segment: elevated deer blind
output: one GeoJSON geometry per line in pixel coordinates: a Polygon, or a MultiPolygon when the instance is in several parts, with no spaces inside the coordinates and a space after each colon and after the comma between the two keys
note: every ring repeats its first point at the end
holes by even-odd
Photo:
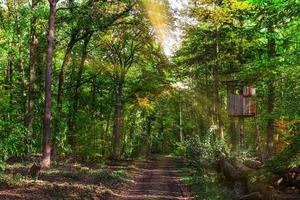
{"type": "Polygon", "coordinates": [[[251,97],[255,95],[256,91],[254,87],[250,85],[242,87],[242,82],[237,82],[229,81],[231,82],[227,82],[228,88],[228,115],[231,117],[252,117],[256,115],[256,103],[251,97]],[[237,92],[238,90],[238,94],[234,94],[237,92]]]}
{"type": "Polygon", "coordinates": [[[252,117],[256,115],[256,105],[254,101],[254,100],[251,99],[251,97],[245,97],[242,95],[230,95],[228,99],[228,115],[234,117],[252,117]]]}

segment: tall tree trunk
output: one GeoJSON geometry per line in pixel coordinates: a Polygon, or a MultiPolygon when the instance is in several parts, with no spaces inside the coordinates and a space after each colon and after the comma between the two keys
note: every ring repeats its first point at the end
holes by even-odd
{"type": "MultiPolygon", "coordinates": [[[[159,125],[158,131],[159,133],[159,137],[163,136],[165,131],[164,118],[163,112],[161,108],[161,111],[159,117],[159,123],[158,121],[159,125]]],[[[165,152],[163,152],[164,150],[164,141],[159,142],[161,143],[160,151],[163,153],[165,152]]]]}
{"type": "Polygon", "coordinates": [[[219,138],[222,140],[224,140],[224,130],[222,117],[221,112],[221,102],[220,89],[219,70],[220,66],[219,57],[220,52],[219,35],[219,28],[217,25],[216,32],[216,69],[214,69],[215,73],[214,74],[215,78],[214,82],[215,80],[214,86],[215,84],[215,92],[216,110],[216,117],[218,125],[219,138]]]}
{"type": "Polygon", "coordinates": [[[44,122],[43,147],[42,154],[41,167],[44,168],[48,168],[50,167],[51,159],[51,95],[52,73],[52,67],[53,55],[54,41],[55,27],[56,9],[56,5],[58,0],[49,0],[50,11],[49,22],[48,39],[47,37],[48,42],[47,53],[46,74],[45,83],[45,101],[44,122]]]}
{"type": "Polygon", "coordinates": [[[240,150],[243,150],[245,147],[245,139],[244,124],[244,119],[245,118],[241,117],[239,119],[239,127],[240,131],[239,134],[240,132],[239,138],[240,150]]]}
{"type": "MultiPolygon", "coordinates": [[[[107,115],[106,120],[106,124],[104,132],[102,137],[102,141],[106,141],[109,135],[110,125],[111,117],[111,113],[110,111],[107,115]]],[[[102,155],[106,156],[106,155],[110,154],[110,152],[106,150],[111,146],[109,143],[105,142],[104,146],[103,144],[102,147],[102,155]]]]}
{"type": "Polygon", "coordinates": [[[27,85],[25,73],[24,64],[22,52],[22,41],[21,34],[20,17],[19,8],[20,4],[18,0],[16,0],[14,1],[16,16],[15,14],[16,26],[17,39],[18,53],[18,64],[20,72],[22,76],[21,75],[21,80],[23,88],[23,96],[26,96],[26,87],[27,85]]]}
{"type": "Polygon", "coordinates": [[[237,130],[236,119],[234,117],[230,117],[229,127],[230,133],[231,142],[232,146],[231,151],[236,152],[238,149],[239,139],[237,130]]]}
{"type": "MultiPolygon", "coordinates": [[[[91,98],[92,102],[91,102],[92,104],[91,109],[92,107],[93,116],[97,115],[96,114],[97,106],[96,101],[98,100],[96,99],[97,93],[97,81],[96,83],[97,78],[96,75],[93,75],[93,78],[91,86],[91,93],[92,91],[91,98]]],[[[101,96],[103,96],[102,91],[102,90],[101,88],[101,96]]],[[[101,111],[101,115],[103,115],[102,110],[101,111]]],[[[102,105],[101,108],[103,107],[102,105]]]]}
{"type": "MultiPolygon", "coordinates": [[[[273,155],[273,146],[274,124],[274,120],[273,116],[272,116],[274,112],[275,96],[275,81],[273,76],[272,74],[269,80],[268,85],[267,109],[269,116],[267,123],[267,140],[268,152],[268,156],[270,159],[273,155]]],[[[274,26],[272,25],[268,27],[269,36],[268,37],[268,52],[270,61],[274,58],[276,57],[276,43],[273,33],[274,35],[274,26]]]]}
{"type": "MultiPolygon", "coordinates": [[[[229,124],[230,138],[232,146],[231,151],[233,152],[237,152],[238,150],[239,138],[237,130],[236,118],[234,117],[229,117],[229,124]]],[[[227,92],[227,97],[229,100],[229,96],[232,94],[234,94],[234,88],[230,85],[228,85],[227,92]]]]}
{"type": "Polygon", "coordinates": [[[184,143],[183,127],[182,112],[182,102],[180,98],[179,105],[179,130],[180,142],[183,143],[184,143]]]}
{"type": "Polygon", "coordinates": [[[218,116],[216,116],[218,124],[219,139],[224,140],[224,130],[222,116],[221,109],[222,105],[221,104],[221,100],[219,85],[219,81],[217,78],[216,93],[216,115],[218,116]]]}
{"type": "Polygon", "coordinates": [[[120,83],[118,84],[117,85],[115,91],[115,116],[113,134],[114,132],[114,137],[113,150],[112,154],[113,158],[117,160],[118,159],[120,158],[120,143],[121,129],[122,111],[122,101],[121,103],[122,95],[122,90],[123,85],[120,83]]]}
{"type": "Polygon", "coordinates": [[[64,57],[63,62],[61,66],[59,77],[58,87],[57,96],[57,104],[58,110],[60,113],[62,104],[63,97],[64,81],[65,79],[66,67],[69,61],[71,56],[72,50],[77,41],[77,39],[78,31],[73,31],[71,35],[71,38],[67,46],[67,48],[64,57]]]}
{"type": "Polygon", "coordinates": [[[154,116],[147,116],[146,119],[146,134],[145,138],[146,144],[145,143],[146,149],[146,155],[149,156],[151,152],[152,140],[151,140],[152,124],[153,119],[154,121],[154,116]]]}
{"type": "MultiPolygon", "coordinates": [[[[9,104],[11,108],[12,106],[13,94],[12,90],[13,74],[13,62],[12,55],[9,51],[8,56],[7,60],[8,60],[6,72],[6,82],[8,86],[7,88],[9,92],[9,104]]],[[[7,112],[7,121],[10,121],[11,119],[10,112],[7,112]]]]}
{"type": "Polygon", "coordinates": [[[263,152],[262,143],[261,139],[260,126],[258,121],[256,117],[255,119],[255,123],[256,133],[256,141],[257,149],[258,157],[260,161],[263,161],[264,157],[263,152]]]}
{"type": "MultiPolygon", "coordinates": [[[[34,106],[35,96],[34,92],[35,76],[35,68],[37,61],[37,47],[38,43],[36,33],[36,17],[33,16],[32,20],[31,21],[30,42],[29,64],[29,74],[28,91],[27,112],[26,118],[25,121],[25,126],[27,127],[28,131],[28,151],[27,153],[29,158],[31,157],[32,149],[33,131],[32,124],[33,126],[34,114],[34,106]]],[[[33,12],[38,2],[37,0],[32,0],[32,3],[31,8],[33,12]]]]}
{"type": "MultiPolygon", "coordinates": [[[[88,53],[87,50],[88,45],[91,38],[92,34],[89,34],[88,37],[85,38],[82,48],[82,53],[80,65],[76,76],[76,81],[74,90],[73,103],[73,109],[71,109],[69,121],[69,128],[70,130],[74,130],[76,129],[75,119],[76,114],[78,110],[79,96],[79,90],[81,86],[82,76],[82,75],[84,71],[84,65],[87,58],[88,53]]],[[[71,138],[71,143],[73,142],[71,138]]]]}

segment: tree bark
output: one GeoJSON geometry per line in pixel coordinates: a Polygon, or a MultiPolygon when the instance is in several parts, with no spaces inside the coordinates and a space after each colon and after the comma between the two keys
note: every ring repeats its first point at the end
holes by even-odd
{"type": "Polygon", "coordinates": [[[263,151],[261,138],[260,127],[259,123],[257,119],[255,119],[256,134],[256,138],[257,150],[259,160],[262,161],[264,160],[264,153],[263,151]]]}
{"type": "Polygon", "coordinates": [[[26,94],[26,89],[27,83],[25,73],[23,57],[22,52],[22,43],[21,32],[20,19],[19,4],[20,4],[18,0],[16,0],[14,1],[16,16],[15,14],[16,19],[15,19],[17,23],[16,24],[17,41],[18,53],[18,62],[19,70],[22,76],[21,75],[21,79],[23,90],[23,95],[25,98],[26,94]]]}
{"type": "MultiPolygon", "coordinates": [[[[73,103],[73,109],[71,109],[69,121],[69,129],[71,130],[75,130],[75,117],[78,110],[79,96],[79,90],[81,85],[81,81],[82,75],[84,71],[84,65],[88,55],[87,48],[92,35],[92,33],[85,38],[82,48],[82,53],[80,65],[77,73],[75,86],[74,90],[73,103]]],[[[71,144],[73,142],[72,139],[70,140],[71,144]]]]}
{"type": "Polygon", "coordinates": [[[240,150],[243,150],[245,146],[244,142],[245,143],[244,139],[245,140],[244,124],[244,118],[240,117],[239,120],[240,136],[239,135],[240,145],[240,150]]]}
{"type": "MultiPolygon", "coordinates": [[[[6,74],[6,82],[8,86],[7,88],[9,92],[9,105],[12,106],[13,96],[12,90],[13,78],[13,62],[12,55],[9,51],[7,59],[8,60],[6,74]]],[[[11,119],[10,112],[7,112],[7,120],[10,121],[11,119]]]]}
{"type": "Polygon", "coordinates": [[[145,147],[146,145],[146,155],[149,156],[151,152],[152,141],[151,140],[152,124],[153,119],[154,121],[154,116],[150,116],[146,117],[146,139],[145,137],[146,142],[145,147]]]}
{"type": "MultiPolygon", "coordinates": [[[[179,104],[179,130],[180,142],[183,143],[184,143],[183,127],[182,112],[182,103],[181,99],[180,99],[179,104]]],[[[181,98],[182,97],[178,97],[180,98],[181,98]]]]}
{"type": "Polygon", "coordinates": [[[49,0],[50,11],[49,22],[48,39],[47,37],[48,42],[47,53],[46,74],[45,83],[45,101],[44,122],[43,147],[42,154],[41,167],[44,168],[48,168],[50,167],[51,159],[51,95],[52,73],[53,51],[54,47],[55,27],[56,9],[56,5],[58,1],[59,0],[49,0]]]}
{"type": "Polygon", "coordinates": [[[77,36],[78,32],[77,31],[73,31],[71,35],[71,38],[68,44],[64,57],[63,62],[61,66],[59,77],[58,89],[57,94],[57,106],[60,113],[61,110],[62,103],[63,97],[63,90],[65,77],[66,67],[69,61],[71,56],[72,50],[77,41],[77,36]]]}
{"type": "Polygon", "coordinates": [[[115,113],[114,128],[113,132],[114,134],[113,153],[113,158],[117,160],[120,158],[120,143],[121,129],[122,111],[122,101],[121,103],[122,95],[122,91],[123,87],[122,83],[118,83],[115,90],[115,113]]]}
{"type": "Polygon", "coordinates": [[[231,151],[236,152],[238,149],[239,139],[237,130],[236,119],[234,117],[230,117],[230,122],[229,126],[230,134],[231,142],[232,146],[231,151]]]}

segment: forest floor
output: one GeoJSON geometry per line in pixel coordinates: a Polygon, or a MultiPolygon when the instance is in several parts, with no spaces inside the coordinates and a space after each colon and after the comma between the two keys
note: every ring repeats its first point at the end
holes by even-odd
{"type": "Polygon", "coordinates": [[[180,180],[182,175],[175,167],[175,163],[182,163],[182,160],[175,158],[163,156],[152,156],[148,160],[129,160],[117,162],[108,162],[105,164],[82,164],[72,161],[66,160],[59,162],[55,162],[49,170],[41,172],[36,179],[28,176],[28,171],[32,163],[12,163],[8,165],[5,175],[0,180],[0,200],[15,200],[24,199],[28,200],[77,199],[103,199],[107,200],[112,199],[114,200],[119,199],[134,199],[144,200],[151,199],[159,199],[163,200],[172,199],[192,199],[191,195],[187,187],[180,180]]]}

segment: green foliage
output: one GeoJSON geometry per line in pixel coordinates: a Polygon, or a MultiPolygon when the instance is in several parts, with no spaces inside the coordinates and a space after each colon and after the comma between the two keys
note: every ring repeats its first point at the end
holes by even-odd
{"type": "Polygon", "coordinates": [[[291,144],[288,145],[280,154],[276,156],[271,160],[267,162],[266,166],[268,169],[269,170],[275,173],[282,173],[286,171],[290,168],[299,166],[300,164],[300,135],[298,132],[293,138],[291,144]]]}
{"type": "Polygon", "coordinates": [[[9,175],[5,175],[0,173],[0,187],[13,187],[21,184],[24,179],[24,177],[22,175],[18,174],[12,175],[14,176],[9,175]]]}
{"type": "Polygon", "coordinates": [[[174,146],[175,146],[173,151],[172,153],[176,156],[180,156],[185,157],[187,152],[187,149],[186,144],[180,142],[176,142],[174,146]]]}
{"type": "Polygon", "coordinates": [[[193,166],[199,167],[199,168],[211,165],[211,164],[215,163],[216,159],[216,153],[217,151],[222,149],[224,145],[223,146],[223,142],[217,141],[216,140],[213,132],[209,132],[205,135],[201,137],[197,135],[186,140],[186,153],[188,162],[193,166]]]}
{"type": "Polygon", "coordinates": [[[192,170],[188,171],[188,176],[183,177],[182,179],[183,183],[187,184],[190,187],[195,199],[204,200],[229,200],[233,199],[233,195],[231,191],[224,185],[220,184],[219,180],[218,179],[218,174],[210,170],[205,169],[200,171],[196,170],[192,170]]]}
{"type": "Polygon", "coordinates": [[[23,156],[26,154],[28,147],[29,141],[28,143],[27,134],[27,130],[22,124],[16,123],[11,123],[0,121],[0,131],[1,129],[0,136],[0,171],[4,170],[5,166],[5,162],[8,157],[13,155],[16,156],[23,156]]]}

